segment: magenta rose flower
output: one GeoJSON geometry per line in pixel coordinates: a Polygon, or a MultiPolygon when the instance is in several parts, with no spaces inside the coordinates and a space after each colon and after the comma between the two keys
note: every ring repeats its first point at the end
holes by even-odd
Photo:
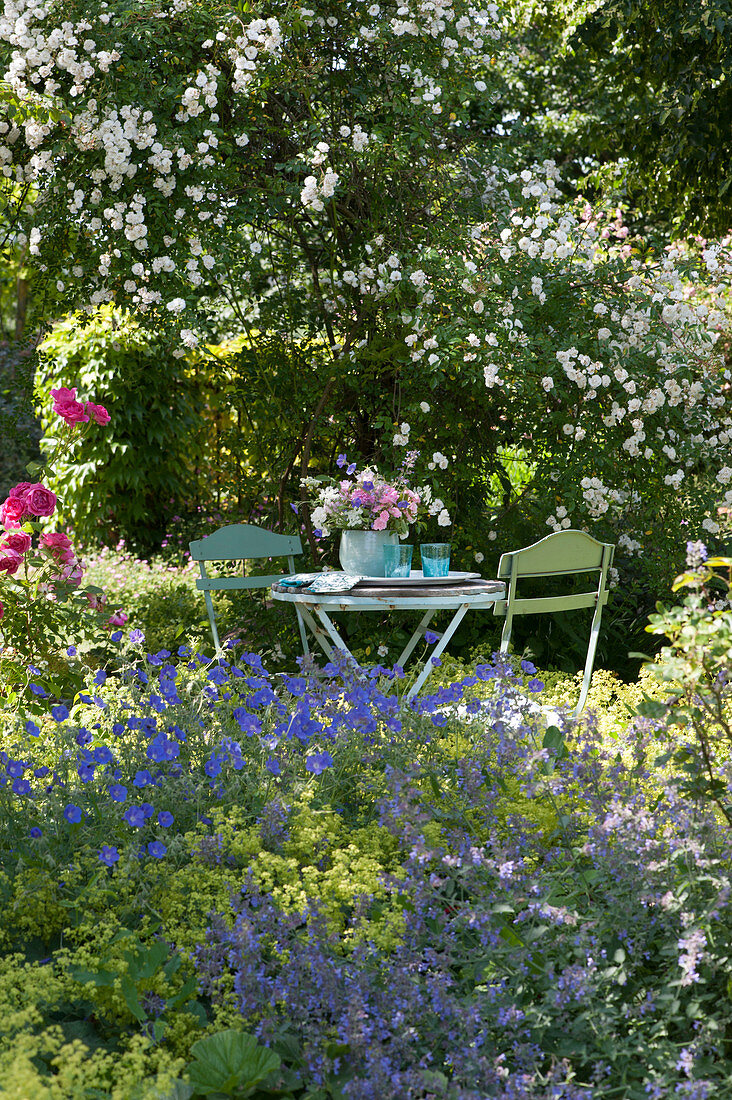
{"type": "Polygon", "coordinates": [[[107,425],[111,419],[110,415],[104,406],[94,404],[88,401],[85,406],[86,411],[97,424],[101,426],[107,425]]]}
{"type": "Polygon", "coordinates": [[[54,401],[54,411],[66,421],[69,426],[82,422],[88,422],[89,418],[83,405],[76,398],[76,389],[62,388],[51,390],[54,401]]]}
{"type": "Polygon", "coordinates": [[[16,551],[3,545],[0,549],[0,573],[6,573],[10,575],[16,573],[22,562],[22,555],[16,551]]]}
{"type": "Polygon", "coordinates": [[[57,498],[55,494],[40,483],[30,486],[25,495],[24,500],[27,510],[33,515],[39,517],[44,517],[52,515],[56,508],[57,498]]]}
{"type": "Polygon", "coordinates": [[[19,527],[23,519],[29,515],[25,497],[8,497],[0,509],[0,521],[6,528],[13,527],[19,527]]]}
{"type": "Polygon", "coordinates": [[[30,549],[32,542],[31,536],[25,532],[21,531],[15,531],[4,535],[2,546],[12,549],[21,554],[25,553],[30,549]]]}
{"type": "Polygon", "coordinates": [[[41,535],[39,540],[41,548],[47,552],[58,564],[67,564],[74,561],[75,557],[70,540],[66,534],[62,532],[55,532],[41,535]]]}
{"type": "Polygon", "coordinates": [[[27,482],[19,483],[9,490],[8,498],[16,498],[20,499],[24,498],[25,494],[30,487],[32,483],[27,482]]]}

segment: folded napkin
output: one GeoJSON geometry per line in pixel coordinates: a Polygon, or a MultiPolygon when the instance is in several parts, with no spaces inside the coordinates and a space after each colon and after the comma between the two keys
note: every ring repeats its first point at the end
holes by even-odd
{"type": "Polygon", "coordinates": [[[312,574],[295,574],[278,580],[278,585],[297,589],[306,588],[310,591],[323,593],[348,591],[365,578],[360,575],[353,575],[340,571],[329,571],[312,574]]]}
{"type": "Polygon", "coordinates": [[[302,573],[297,573],[277,580],[278,586],[299,588],[311,585],[313,581],[318,574],[302,573]]]}

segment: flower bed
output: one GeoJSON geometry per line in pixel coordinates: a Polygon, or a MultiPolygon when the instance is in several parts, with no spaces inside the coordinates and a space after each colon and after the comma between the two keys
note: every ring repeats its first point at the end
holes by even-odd
{"type": "Polygon", "coordinates": [[[732,1022],[726,990],[731,891],[724,829],[716,815],[682,799],[668,775],[654,768],[655,724],[643,719],[600,732],[592,718],[580,725],[541,712],[542,685],[534,671],[486,661],[408,711],[399,708],[400,674],[382,668],[364,681],[337,667],[324,680],[270,675],[254,653],[214,663],[185,651],[144,655],[139,638],[114,676],[101,673],[68,708],[37,697],[28,713],[3,717],[2,839],[4,908],[0,992],[6,1026],[0,1045],[0,1076],[14,1096],[202,1096],[218,1089],[229,1072],[229,1094],[304,1097],[596,1098],[722,1095],[731,1083],[724,1035],[732,1022]]]}

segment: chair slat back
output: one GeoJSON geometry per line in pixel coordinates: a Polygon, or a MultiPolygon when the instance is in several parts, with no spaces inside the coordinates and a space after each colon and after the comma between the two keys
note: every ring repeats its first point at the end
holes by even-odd
{"type": "Polygon", "coordinates": [[[605,545],[582,531],[567,530],[553,533],[525,548],[502,555],[498,572],[499,578],[564,575],[602,569],[605,545]]]}
{"type": "Polygon", "coordinates": [[[189,547],[192,559],[198,561],[229,560],[244,560],[253,558],[276,557],[302,553],[301,539],[297,536],[290,536],[265,530],[249,524],[233,524],[221,528],[204,538],[190,543],[189,547]]]}

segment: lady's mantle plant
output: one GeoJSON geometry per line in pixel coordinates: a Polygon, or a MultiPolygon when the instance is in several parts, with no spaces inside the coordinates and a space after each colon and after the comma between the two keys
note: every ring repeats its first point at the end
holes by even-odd
{"type": "MultiPolygon", "coordinates": [[[[63,648],[71,657],[77,652],[72,642],[92,642],[101,638],[103,626],[122,625],[126,618],[119,610],[109,618],[104,610],[104,596],[98,589],[81,587],[84,569],[65,531],[44,529],[57,511],[57,496],[43,483],[22,482],[14,486],[0,508],[0,662],[3,672],[0,694],[14,700],[18,692],[30,684],[38,695],[46,690],[36,681],[45,679],[54,691],[60,689],[66,665],[60,656],[63,648]]],[[[64,437],[60,439],[53,458],[59,457],[75,436],[109,422],[109,415],[103,406],[77,400],[76,389],[60,388],[52,391],[55,412],[66,424],[64,437]]],[[[38,474],[44,468],[32,463],[30,470],[38,474]]]]}

